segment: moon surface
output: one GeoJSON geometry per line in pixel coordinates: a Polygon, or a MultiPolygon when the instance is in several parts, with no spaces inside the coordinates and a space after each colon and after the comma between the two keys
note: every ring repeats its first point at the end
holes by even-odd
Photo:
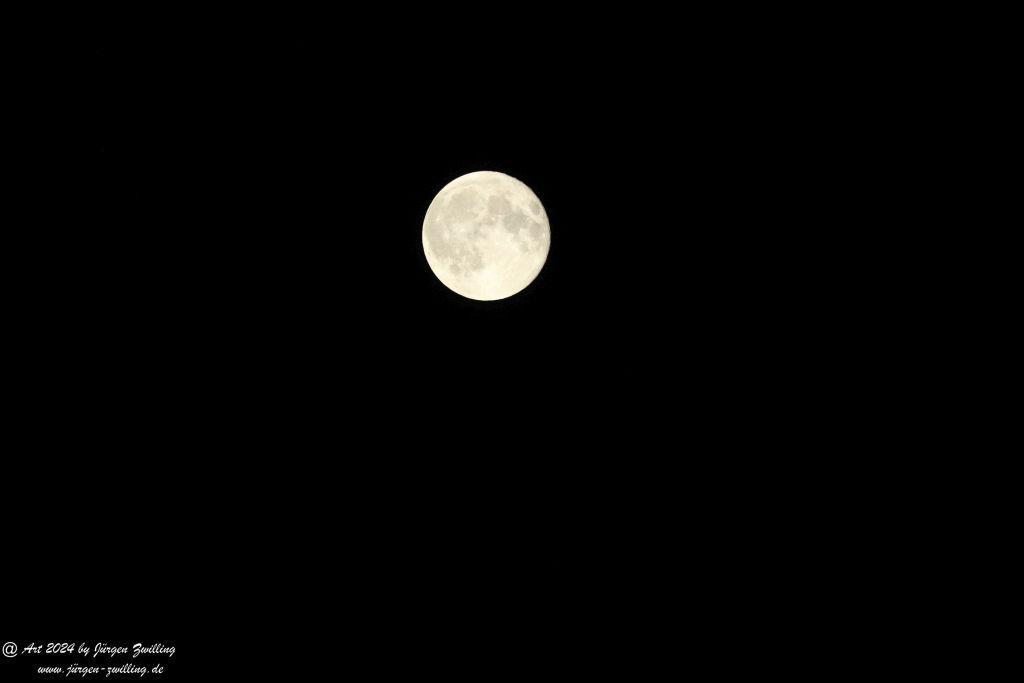
{"type": "Polygon", "coordinates": [[[546,261],[550,244],[550,225],[544,208],[532,190],[519,180],[499,172],[481,171],[461,176],[447,184],[433,199],[424,217],[422,237],[424,253],[431,270],[446,287],[468,299],[487,301],[507,298],[523,290],[538,276],[546,261]]]}

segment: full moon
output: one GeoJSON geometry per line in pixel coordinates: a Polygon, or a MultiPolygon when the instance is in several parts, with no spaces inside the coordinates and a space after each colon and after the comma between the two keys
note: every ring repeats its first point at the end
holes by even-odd
{"type": "Polygon", "coordinates": [[[427,262],[438,279],[451,290],[470,299],[487,301],[507,298],[526,288],[537,276],[545,264],[550,244],[550,226],[544,207],[532,190],[519,180],[499,172],[483,171],[461,176],[447,184],[433,199],[424,218],[422,235],[423,247],[427,262]]]}

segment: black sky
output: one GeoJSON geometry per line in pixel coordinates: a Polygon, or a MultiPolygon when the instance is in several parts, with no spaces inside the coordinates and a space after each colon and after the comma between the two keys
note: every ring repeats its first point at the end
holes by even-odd
{"type": "Polygon", "coordinates": [[[729,526],[743,506],[722,503],[778,474],[762,447],[794,422],[810,423],[836,371],[821,342],[839,330],[820,320],[836,301],[812,276],[844,264],[837,250],[850,216],[822,200],[831,181],[793,135],[784,71],[763,66],[758,48],[741,52],[722,42],[736,24],[597,10],[562,18],[551,8],[519,6],[462,12],[455,8],[361,12],[345,9],[302,18],[113,19],[65,64],[83,85],[76,123],[88,149],[67,220],[32,233],[18,254],[25,273],[24,328],[32,339],[21,364],[31,375],[11,416],[32,436],[34,459],[2,480],[11,520],[36,532],[16,537],[8,558],[17,583],[39,587],[11,607],[33,639],[161,638],[206,661],[216,641],[254,632],[339,640],[398,667],[393,645],[435,668],[481,660],[600,661],[600,638],[661,565],[640,558],[681,547],[704,570],[734,572],[713,532],[729,526]],[[497,303],[464,300],[436,281],[421,252],[421,220],[435,193],[454,177],[477,170],[502,171],[527,183],[543,202],[552,226],[551,252],[541,276],[522,293],[497,303]],[[73,585],[77,610],[42,586],[73,585]],[[828,238],[816,230],[824,215],[832,222],[828,238]]]}

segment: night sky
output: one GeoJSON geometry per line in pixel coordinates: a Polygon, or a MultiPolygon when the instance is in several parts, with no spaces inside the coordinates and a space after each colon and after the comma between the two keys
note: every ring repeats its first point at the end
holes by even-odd
{"type": "Polygon", "coordinates": [[[216,643],[284,638],[369,653],[384,671],[416,666],[483,679],[502,661],[572,672],[574,661],[601,662],[602,639],[641,596],[662,563],[639,558],[680,549],[690,562],[729,576],[739,565],[719,560],[729,543],[713,537],[740,509],[719,501],[778,473],[759,455],[787,421],[809,414],[784,408],[794,395],[791,353],[811,359],[826,328],[808,323],[828,302],[794,270],[807,254],[806,226],[822,216],[804,184],[781,177],[792,170],[786,133],[773,124],[781,95],[755,76],[757,57],[726,50],[697,21],[589,10],[569,21],[546,9],[515,5],[474,11],[393,8],[393,18],[342,11],[294,19],[111,21],[66,62],[83,90],[78,121],[87,147],[70,219],[31,233],[18,261],[30,274],[21,300],[32,353],[23,362],[33,375],[11,415],[32,436],[25,460],[2,484],[16,534],[4,560],[25,589],[3,617],[38,640],[157,639],[180,646],[180,669],[209,665],[216,643]],[[522,179],[544,203],[551,225],[551,252],[538,279],[510,299],[484,303],[456,296],[432,275],[421,249],[422,218],[435,194],[453,178],[483,169],[522,179]]]}

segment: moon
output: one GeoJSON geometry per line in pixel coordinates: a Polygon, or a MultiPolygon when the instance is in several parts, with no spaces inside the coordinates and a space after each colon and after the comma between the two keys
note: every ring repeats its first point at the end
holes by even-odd
{"type": "Polygon", "coordinates": [[[507,298],[523,290],[538,276],[546,261],[550,245],[550,226],[544,207],[530,188],[517,179],[499,172],[480,171],[458,177],[440,190],[431,203],[424,218],[422,236],[424,253],[431,270],[444,285],[458,294],[474,300],[489,301],[507,298]]]}

